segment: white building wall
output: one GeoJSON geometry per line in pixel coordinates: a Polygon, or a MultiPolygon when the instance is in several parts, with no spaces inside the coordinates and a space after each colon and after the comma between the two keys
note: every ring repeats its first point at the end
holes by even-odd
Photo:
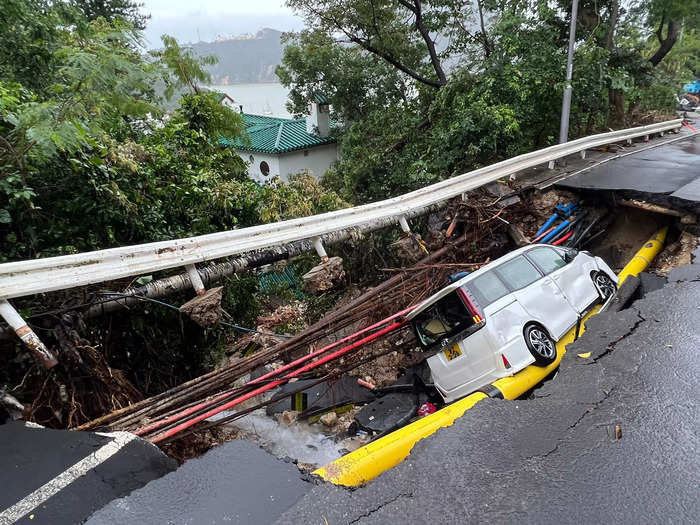
{"type": "Polygon", "coordinates": [[[278,155],[245,151],[238,151],[239,156],[245,161],[249,163],[248,168],[248,174],[250,178],[259,183],[263,184],[269,181],[275,176],[280,176],[280,160],[278,155]],[[269,175],[265,176],[261,170],[261,164],[263,161],[268,163],[269,169],[269,175]]]}
{"type": "Polygon", "coordinates": [[[319,179],[338,157],[337,144],[333,143],[304,150],[300,150],[280,155],[279,160],[279,172],[280,176],[283,180],[287,181],[290,175],[293,175],[308,169],[315,178],[319,179]]]}
{"type": "Polygon", "coordinates": [[[312,176],[319,179],[338,157],[337,144],[329,144],[304,150],[300,150],[278,155],[243,151],[237,152],[242,159],[249,163],[248,175],[255,181],[263,185],[277,175],[286,182],[290,176],[306,170],[310,171],[312,176]],[[268,177],[262,174],[261,167],[262,161],[267,162],[270,169],[268,177]]]}

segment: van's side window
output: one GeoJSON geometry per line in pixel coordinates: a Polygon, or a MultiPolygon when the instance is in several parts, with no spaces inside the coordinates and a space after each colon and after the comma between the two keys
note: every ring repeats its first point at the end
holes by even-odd
{"type": "Polygon", "coordinates": [[[505,285],[493,271],[488,271],[482,275],[468,282],[467,286],[472,295],[476,298],[478,304],[482,309],[510,292],[505,285]]]}
{"type": "Polygon", "coordinates": [[[537,268],[529,261],[525,257],[521,255],[505,263],[498,266],[495,270],[498,274],[512,291],[518,290],[525,287],[541,278],[542,276],[537,268]]]}
{"type": "Polygon", "coordinates": [[[527,252],[528,256],[535,262],[546,275],[566,265],[566,262],[561,255],[551,248],[541,247],[527,252]]]}

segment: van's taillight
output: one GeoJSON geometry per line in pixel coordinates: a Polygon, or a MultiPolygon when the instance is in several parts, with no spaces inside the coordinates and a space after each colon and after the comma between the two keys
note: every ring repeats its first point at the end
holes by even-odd
{"type": "Polygon", "coordinates": [[[506,369],[509,369],[511,366],[509,362],[504,354],[501,354],[503,363],[506,369]]]}
{"type": "Polygon", "coordinates": [[[471,299],[468,295],[462,288],[458,288],[458,293],[465,303],[470,313],[472,314],[475,325],[483,321],[483,318],[471,299]]]}

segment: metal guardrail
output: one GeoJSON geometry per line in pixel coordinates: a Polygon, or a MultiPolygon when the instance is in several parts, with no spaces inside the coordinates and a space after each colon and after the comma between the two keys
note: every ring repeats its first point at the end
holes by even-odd
{"type": "Polygon", "coordinates": [[[56,360],[8,301],[8,299],[76,287],[184,266],[197,293],[204,293],[204,285],[194,264],[310,239],[320,257],[326,255],[321,242],[323,236],[346,230],[375,229],[377,224],[386,225],[397,222],[404,231],[409,231],[407,220],[442,202],[499,179],[535,166],[553,162],[558,159],[602,145],[681,128],[682,118],[655,124],[589,136],[522,155],[460,175],[400,196],[369,204],[308,217],[188,238],[101,250],[70,255],[0,264],[0,314],[23,340],[38,359],[48,367],[55,366],[56,360]]]}
{"type": "Polygon", "coordinates": [[[681,119],[661,123],[590,136],[522,155],[454,177],[395,198],[308,217],[188,238],[115,248],[70,255],[0,264],[0,298],[6,299],[80,286],[194,264],[309,238],[319,237],[336,231],[361,227],[366,224],[389,218],[399,219],[417,215],[427,208],[514,173],[601,145],[680,128],[681,119]]]}

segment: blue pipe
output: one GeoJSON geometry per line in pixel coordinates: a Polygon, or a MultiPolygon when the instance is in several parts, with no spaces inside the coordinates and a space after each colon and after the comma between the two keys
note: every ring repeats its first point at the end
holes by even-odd
{"type": "Polygon", "coordinates": [[[560,217],[563,219],[568,218],[578,207],[579,202],[575,202],[567,205],[561,203],[555,207],[555,212],[543,225],[536,233],[535,236],[536,237],[540,235],[544,232],[560,217]]]}
{"type": "Polygon", "coordinates": [[[565,228],[569,225],[569,220],[565,220],[551,232],[538,242],[539,244],[545,243],[554,237],[565,228]]]}
{"type": "Polygon", "coordinates": [[[543,233],[545,231],[555,222],[558,217],[558,213],[554,213],[543,225],[540,229],[536,232],[535,237],[537,237],[543,233]]]}

